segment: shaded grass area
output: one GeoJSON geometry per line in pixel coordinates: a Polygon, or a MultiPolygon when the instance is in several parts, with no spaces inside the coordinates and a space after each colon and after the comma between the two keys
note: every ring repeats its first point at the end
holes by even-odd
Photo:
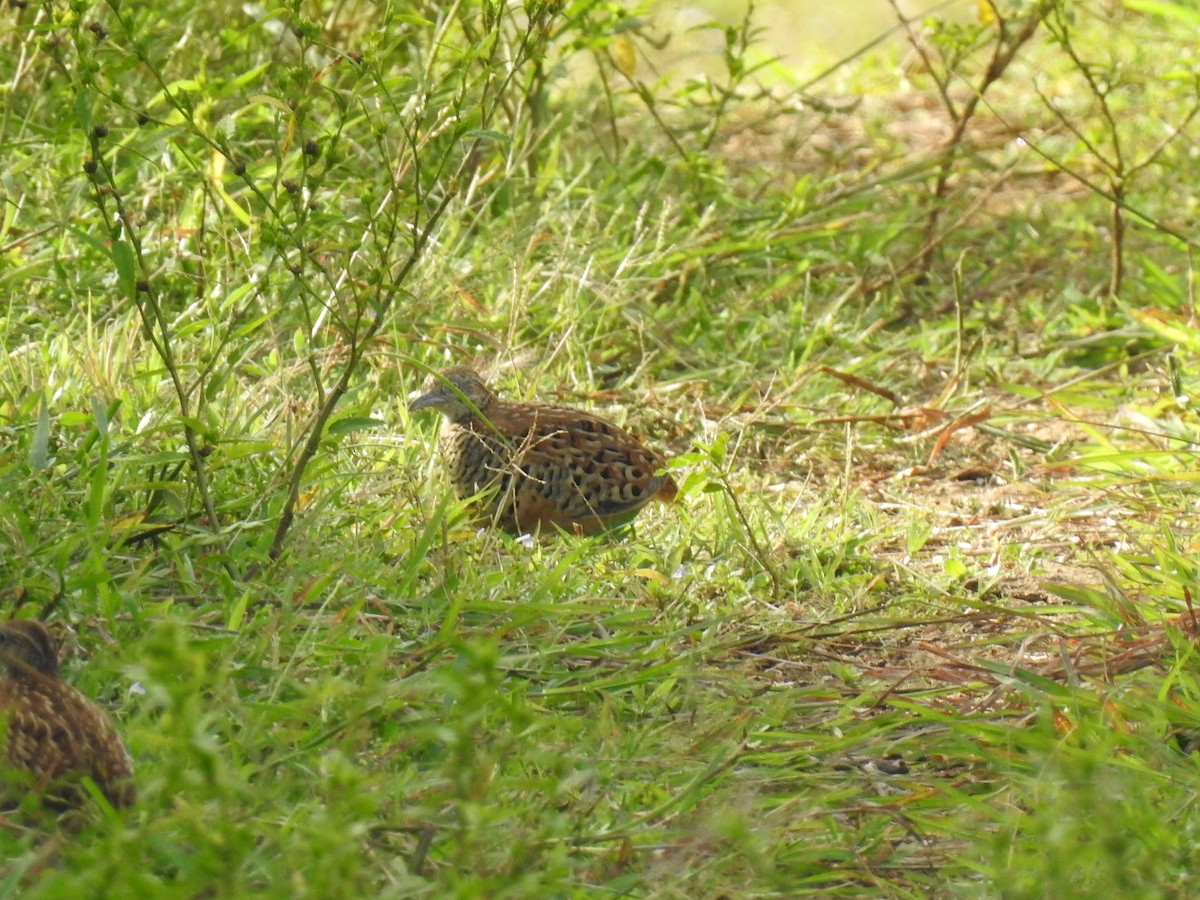
{"type": "MultiPolygon", "coordinates": [[[[1112,298],[1105,198],[1020,148],[1005,122],[1074,166],[1102,116],[1080,104],[1077,134],[1046,110],[1019,67],[992,94],[999,109],[975,128],[945,197],[934,262],[918,273],[944,122],[929,84],[894,91],[888,54],[856,63],[864,101],[756,93],[730,50],[728,87],[631,85],[618,63],[637,22],[598,2],[497,16],[486,3],[394,15],[351,2],[266,16],[111,4],[9,8],[5,158],[0,386],[0,568],[11,614],[44,616],[59,630],[70,680],[113,711],[137,763],[140,804],[69,836],[14,814],[1,834],[4,885],[32,896],[94,895],[118,883],[128,895],[461,896],[1171,896],[1192,892],[1196,714],[1191,369],[1195,357],[1186,252],[1145,221],[1128,237],[1124,294],[1112,298]],[[504,393],[593,407],[667,451],[682,492],[676,506],[651,510],[622,538],[525,541],[475,530],[448,491],[433,448],[433,422],[408,416],[404,399],[428,368],[469,359],[489,368],[504,393]],[[559,81],[558,61],[596,66],[593,82],[559,81]],[[294,482],[294,525],[279,534],[294,482]]],[[[1189,173],[1174,143],[1129,201],[1168,217],[1189,173]]],[[[1176,39],[1169,21],[1118,16],[1131,59],[1149,67],[1137,41],[1176,39]]],[[[1029,46],[1030,67],[1067,80],[1073,71],[1049,40],[1029,46]]],[[[1163,81],[1155,98],[1166,117],[1192,99],[1163,81]]],[[[1111,20],[1082,22],[1110,41],[1111,20]]]]}

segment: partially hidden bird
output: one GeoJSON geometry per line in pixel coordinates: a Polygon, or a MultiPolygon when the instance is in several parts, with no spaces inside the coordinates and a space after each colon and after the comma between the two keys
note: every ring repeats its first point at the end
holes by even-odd
{"type": "Polygon", "coordinates": [[[29,790],[38,793],[47,807],[63,809],[82,805],[88,794],[80,782],[86,775],[114,807],[129,806],[136,798],[132,761],[111,720],[100,708],[60,677],[57,650],[46,626],[34,620],[12,620],[0,624],[0,659],[6,671],[0,678],[0,743],[3,747],[2,761],[7,771],[0,774],[0,793],[6,802],[17,801],[29,790]]]}
{"type": "Polygon", "coordinates": [[[452,367],[430,377],[419,396],[408,405],[411,412],[432,408],[443,414],[439,443],[456,495],[461,499],[476,497],[483,518],[512,533],[551,531],[553,525],[569,533],[591,535],[625,525],[652,499],[672,501],[679,488],[664,468],[665,460],[615,424],[584,411],[562,406],[502,400],[472,368],[452,367]]]}

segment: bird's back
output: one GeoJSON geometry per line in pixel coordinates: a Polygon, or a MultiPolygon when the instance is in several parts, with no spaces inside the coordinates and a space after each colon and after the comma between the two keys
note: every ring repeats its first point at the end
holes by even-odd
{"type": "Polygon", "coordinates": [[[657,473],[664,465],[663,459],[618,426],[589,413],[567,407],[529,403],[496,401],[488,405],[486,422],[474,417],[468,423],[443,422],[441,442],[458,495],[468,497],[492,486],[496,492],[487,510],[508,530],[528,531],[549,524],[589,534],[627,522],[652,499],[671,500],[678,490],[671,476],[657,473]]]}
{"type": "Polygon", "coordinates": [[[132,762],[109,717],[97,706],[60,678],[33,672],[18,678],[10,675],[0,678],[0,721],[4,722],[4,757],[11,770],[27,773],[34,788],[47,791],[47,799],[56,805],[75,805],[83,798],[74,782],[81,776],[89,776],[114,807],[129,805],[135,800],[132,762]]]}

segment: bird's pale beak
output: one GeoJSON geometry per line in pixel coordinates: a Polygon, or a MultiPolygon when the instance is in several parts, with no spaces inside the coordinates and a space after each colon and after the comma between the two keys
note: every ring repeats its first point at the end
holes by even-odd
{"type": "Polygon", "coordinates": [[[410,414],[427,408],[434,407],[443,399],[439,391],[433,390],[425,393],[414,392],[415,396],[411,396],[408,405],[408,410],[410,414]]]}

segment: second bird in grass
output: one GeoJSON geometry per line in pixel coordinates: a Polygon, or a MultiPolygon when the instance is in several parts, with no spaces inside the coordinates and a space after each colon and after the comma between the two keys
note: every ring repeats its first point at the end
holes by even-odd
{"type": "Polygon", "coordinates": [[[663,469],[665,460],[612,422],[570,407],[502,401],[471,368],[456,366],[430,378],[421,395],[409,405],[410,411],[435,408],[444,416],[439,441],[456,494],[461,498],[482,495],[482,512],[503,529],[521,534],[555,526],[572,533],[593,534],[630,522],[651,499],[673,500],[679,488],[663,469]]]}
{"type": "Polygon", "coordinates": [[[0,660],[6,671],[0,679],[0,744],[7,769],[0,778],[0,797],[12,803],[29,789],[42,794],[48,807],[63,808],[80,805],[88,795],[78,783],[83,776],[89,777],[115,808],[132,804],[136,796],[131,759],[106,713],[60,677],[56,647],[44,624],[31,620],[13,620],[0,624],[0,660]]]}

